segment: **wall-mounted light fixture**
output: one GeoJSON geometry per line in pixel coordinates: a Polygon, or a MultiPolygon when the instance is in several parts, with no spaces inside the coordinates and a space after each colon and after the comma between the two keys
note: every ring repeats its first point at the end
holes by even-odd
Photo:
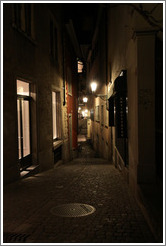
{"type": "Polygon", "coordinates": [[[83,100],[84,103],[87,103],[88,99],[87,97],[84,97],[83,100]]]}
{"type": "Polygon", "coordinates": [[[97,83],[96,82],[92,82],[90,85],[91,87],[92,93],[96,91],[97,87],[97,83]]]}
{"type": "MultiPolygon", "coordinates": [[[[93,94],[96,90],[97,88],[97,83],[96,82],[93,82],[90,84],[91,88],[93,94]]],[[[95,94],[96,97],[99,97],[103,100],[107,100],[108,96],[103,94],[95,94]]]]}

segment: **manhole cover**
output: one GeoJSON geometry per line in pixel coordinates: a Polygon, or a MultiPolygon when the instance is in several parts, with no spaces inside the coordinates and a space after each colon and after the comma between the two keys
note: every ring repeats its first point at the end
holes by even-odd
{"type": "Polygon", "coordinates": [[[64,217],[77,217],[86,216],[92,214],[96,209],[92,206],[85,204],[75,203],[71,203],[69,204],[65,204],[54,207],[50,210],[52,214],[57,216],[64,217]]]}

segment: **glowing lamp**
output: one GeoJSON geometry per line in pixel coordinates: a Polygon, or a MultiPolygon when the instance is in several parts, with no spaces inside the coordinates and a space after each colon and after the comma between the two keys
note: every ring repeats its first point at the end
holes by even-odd
{"type": "Polygon", "coordinates": [[[89,98],[85,97],[83,98],[83,102],[87,103],[88,99],[89,98]]]}
{"type": "Polygon", "coordinates": [[[90,84],[92,92],[95,92],[97,88],[97,83],[95,82],[93,82],[90,84]]]}

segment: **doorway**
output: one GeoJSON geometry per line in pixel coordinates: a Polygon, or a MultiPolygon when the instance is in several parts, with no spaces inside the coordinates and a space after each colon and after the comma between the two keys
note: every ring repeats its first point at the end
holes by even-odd
{"type": "Polygon", "coordinates": [[[23,81],[17,80],[17,111],[18,131],[18,158],[19,162],[20,170],[21,171],[27,168],[27,167],[31,165],[32,158],[31,155],[31,151],[30,126],[30,100],[29,83],[23,81]]]}

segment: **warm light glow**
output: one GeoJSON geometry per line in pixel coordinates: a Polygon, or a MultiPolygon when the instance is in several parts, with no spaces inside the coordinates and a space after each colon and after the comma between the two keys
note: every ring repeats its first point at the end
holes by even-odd
{"type": "Polygon", "coordinates": [[[85,96],[83,99],[83,103],[84,101],[86,103],[88,100],[87,96],[86,98],[85,96]]]}
{"type": "Polygon", "coordinates": [[[95,92],[97,88],[97,83],[95,82],[93,82],[90,84],[92,92],[95,92]]]}
{"type": "Polygon", "coordinates": [[[86,114],[88,111],[88,109],[85,109],[86,114]]]}
{"type": "Polygon", "coordinates": [[[83,117],[87,117],[88,116],[87,111],[89,110],[85,111],[87,110],[83,111],[82,110],[82,115],[83,117]]]}
{"type": "Polygon", "coordinates": [[[17,95],[22,95],[29,96],[30,92],[29,94],[29,83],[23,81],[17,80],[17,95]]]}
{"type": "Polygon", "coordinates": [[[81,107],[79,107],[78,110],[81,110],[81,107]]]}
{"type": "Polygon", "coordinates": [[[78,73],[82,73],[83,69],[83,61],[82,63],[79,59],[77,63],[78,67],[78,73]]]}

